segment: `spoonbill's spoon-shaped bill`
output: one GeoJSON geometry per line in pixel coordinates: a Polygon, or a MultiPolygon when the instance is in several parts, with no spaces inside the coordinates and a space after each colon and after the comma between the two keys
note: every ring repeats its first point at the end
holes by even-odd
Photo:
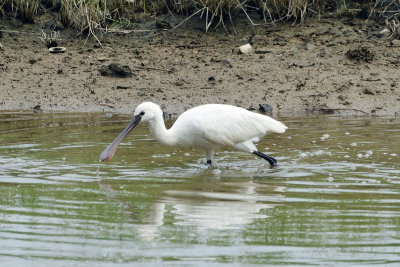
{"type": "Polygon", "coordinates": [[[126,135],[130,133],[136,125],[140,123],[141,117],[139,114],[132,119],[126,127],[114,141],[101,153],[100,158],[101,161],[107,161],[111,159],[114,155],[118,146],[126,135]]]}
{"type": "Polygon", "coordinates": [[[230,146],[237,150],[252,153],[268,161],[273,168],[278,164],[274,158],[258,151],[254,143],[264,136],[267,132],[284,133],[287,128],[284,124],[268,116],[252,112],[240,107],[220,104],[208,104],[199,106],[191,109],[181,114],[170,129],[166,129],[163,118],[163,113],[159,106],[151,102],[144,102],[136,108],[133,118],[128,125],[114,141],[100,154],[100,161],[106,161],[112,158],[118,146],[124,137],[141,121],[148,122],[150,131],[159,142],[166,145],[199,148],[204,150],[206,154],[207,163],[211,164],[215,150],[224,146],[230,146]]]}

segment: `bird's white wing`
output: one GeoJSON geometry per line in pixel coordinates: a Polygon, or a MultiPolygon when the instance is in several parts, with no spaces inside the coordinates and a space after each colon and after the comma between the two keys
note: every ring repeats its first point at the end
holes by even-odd
{"type": "Polygon", "coordinates": [[[272,132],[283,133],[287,128],[284,124],[267,116],[251,112],[245,109],[233,106],[227,105],[209,104],[211,105],[204,105],[190,110],[184,113],[181,119],[186,121],[190,120],[192,126],[199,133],[201,132],[202,137],[210,142],[221,145],[233,145],[248,140],[252,140],[260,138],[270,131],[272,132]]]}

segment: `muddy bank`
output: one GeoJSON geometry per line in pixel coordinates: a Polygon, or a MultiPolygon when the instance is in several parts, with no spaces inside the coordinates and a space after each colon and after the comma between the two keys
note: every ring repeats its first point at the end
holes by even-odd
{"type": "Polygon", "coordinates": [[[206,103],[223,103],[236,105],[250,109],[258,109],[260,104],[270,104],[274,115],[289,116],[316,113],[391,116],[400,116],[400,40],[388,40],[386,36],[378,33],[384,29],[384,23],[345,18],[324,17],[319,20],[310,19],[303,25],[294,27],[284,24],[253,27],[246,21],[236,27],[237,35],[226,33],[223,28],[207,33],[195,24],[187,23],[172,31],[158,28],[154,21],[145,22],[128,31],[115,31],[99,36],[103,48],[92,38],[87,40],[76,37],[76,33],[65,30],[61,31],[59,45],[67,48],[65,53],[51,54],[39,38],[42,28],[46,29],[46,22],[22,25],[2,20],[0,44],[4,47],[0,51],[0,110],[28,109],[47,112],[54,111],[79,111],[92,112],[97,111],[131,113],[137,104],[146,101],[156,102],[172,117],[191,107],[206,103]],[[130,75],[117,76],[104,72],[112,64],[127,71],[130,75]],[[254,51],[246,55],[238,53],[238,47],[249,42],[254,51]]]}

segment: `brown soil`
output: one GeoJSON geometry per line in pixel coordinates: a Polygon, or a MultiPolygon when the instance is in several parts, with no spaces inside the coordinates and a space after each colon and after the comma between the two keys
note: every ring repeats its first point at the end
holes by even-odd
{"type": "Polygon", "coordinates": [[[227,103],[250,109],[258,109],[260,104],[272,105],[274,115],[289,116],[317,113],[392,116],[400,116],[400,40],[390,40],[378,33],[384,29],[384,24],[351,18],[339,18],[324,17],[319,20],[310,18],[301,27],[284,24],[252,27],[246,19],[236,28],[237,34],[229,34],[221,27],[208,33],[204,33],[204,22],[190,21],[173,30],[155,29],[161,23],[148,20],[134,26],[134,31],[120,31],[99,35],[103,48],[92,38],[86,40],[67,30],[60,31],[62,40],[57,43],[67,49],[65,53],[52,54],[40,40],[41,32],[50,19],[43,18],[34,25],[2,20],[0,31],[0,106],[0,110],[31,109],[47,111],[98,111],[131,113],[138,104],[144,101],[152,101],[159,104],[168,115],[175,116],[194,106],[207,103],[227,103]],[[254,52],[247,54],[238,54],[238,46],[251,42],[254,52]],[[117,67],[126,74],[113,77],[112,70],[117,67]]]}

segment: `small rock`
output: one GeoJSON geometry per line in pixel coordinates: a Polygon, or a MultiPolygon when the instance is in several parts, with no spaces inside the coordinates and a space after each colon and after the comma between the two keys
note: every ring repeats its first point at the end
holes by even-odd
{"type": "Polygon", "coordinates": [[[384,29],[380,31],[378,35],[381,37],[388,37],[390,35],[391,31],[389,29],[385,28],[384,29]]]}
{"type": "Polygon", "coordinates": [[[367,88],[364,88],[363,91],[364,94],[374,95],[374,91],[373,93],[370,89],[367,88]]]}
{"type": "Polygon", "coordinates": [[[390,44],[391,46],[400,47],[400,40],[396,39],[392,40],[391,39],[390,44]]]}
{"type": "Polygon", "coordinates": [[[117,85],[117,87],[115,88],[120,89],[125,89],[123,90],[128,89],[132,88],[132,86],[117,85]]]}
{"type": "Polygon", "coordinates": [[[253,52],[253,50],[252,46],[248,43],[239,47],[239,52],[242,54],[248,54],[252,52],[253,52]]]}
{"type": "Polygon", "coordinates": [[[157,16],[155,24],[157,28],[162,29],[171,29],[178,25],[178,21],[175,16],[169,15],[163,15],[158,17],[157,16]]]}
{"type": "Polygon", "coordinates": [[[273,52],[269,49],[265,48],[259,48],[255,50],[255,53],[258,54],[266,54],[271,53],[273,52]]]}
{"type": "Polygon", "coordinates": [[[221,64],[230,68],[233,68],[233,64],[231,59],[223,59],[219,62],[221,62],[221,64]]]}
{"type": "Polygon", "coordinates": [[[304,80],[299,80],[296,86],[296,91],[300,91],[301,89],[302,88],[306,85],[306,81],[304,80]]]}
{"type": "Polygon", "coordinates": [[[180,87],[187,83],[184,79],[179,78],[172,84],[179,87],[180,87]]]}
{"type": "Polygon", "coordinates": [[[132,71],[129,66],[122,66],[121,64],[117,63],[112,63],[107,66],[103,65],[99,70],[101,75],[104,76],[116,77],[123,78],[131,77],[134,75],[135,75],[132,71]]]}
{"type": "Polygon", "coordinates": [[[268,41],[268,39],[266,35],[255,35],[252,37],[250,42],[253,43],[267,43],[268,41]]]}
{"type": "Polygon", "coordinates": [[[33,107],[34,114],[35,113],[43,112],[43,110],[42,110],[40,105],[37,105],[33,107]]]}
{"type": "Polygon", "coordinates": [[[306,43],[304,49],[307,50],[314,50],[315,48],[315,46],[314,45],[310,43],[306,43]]]}
{"type": "Polygon", "coordinates": [[[271,105],[267,104],[259,104],[259,110],[262,112],[264,112],[268,114],[272,114],[273,108],[271,105]]]}

